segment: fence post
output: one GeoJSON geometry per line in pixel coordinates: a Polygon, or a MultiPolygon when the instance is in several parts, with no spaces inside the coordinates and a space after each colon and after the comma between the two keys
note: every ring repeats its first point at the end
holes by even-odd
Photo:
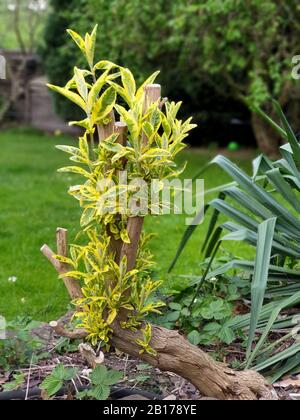
{"type": "Polygon", "coordinates": [[[6,58],[2,55],[0,55],[0,79],[6,79],[6,58]]]}
{"type": "Polygon", "coordinates": [[[5,340],[6,338],[6,319],[2,316],[0,316],[0,340],[5,340]]]}

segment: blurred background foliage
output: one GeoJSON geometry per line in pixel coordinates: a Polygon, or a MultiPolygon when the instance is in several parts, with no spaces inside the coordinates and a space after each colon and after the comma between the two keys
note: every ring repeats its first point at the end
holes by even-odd
{"type": "MultiPolygon", "coordinates": [[[[70,26],[82,33],[91,29],[94,23],[100,24],[97,57],[108,59],[131,68],[139,80],[157,69],[161,69],[160,82],[164,88],[164,94],[175,99],[182,99],[185,103],[184,114],[193,114],[200,126],[191,142],[197,146],[209,143],[225,146],[231,140],[237,140],[244,146],[253,146],[256,139],[261,149],[271,155],[276,150],[280,139],[250,110],[253,104],[263,105],[266,111],[272,113],[268,106],[271,97],[277,97],[297,132],[299,128],[299,86],[291,77],[293,55],[297,54],[297,50],[300,28],[300,6],[296,0],[286,2],[251,0],[194,0],[129,0],[52,0],[45,31],[45,44],[40,50],[50,81],[54,83],[64,83],[70,76],[73,66],[79,61],[78,53],[64,32],[70,26]]],[[[74,111],[56,96],[55,101],[58,112],[67,119],[74,116],[74,111]]]]}

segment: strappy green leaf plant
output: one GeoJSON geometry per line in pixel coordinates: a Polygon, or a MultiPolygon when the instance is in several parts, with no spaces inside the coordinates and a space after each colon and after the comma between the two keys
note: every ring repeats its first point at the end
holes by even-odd
{"type": "MultiPolygon", "coordinates": [[[[203,276],[193,278],[192,284],[196,286],[195,299],[205,282],[229,272],[234,268],[248,277],[251,287],[251,310],[249,314],[236,317],[229,323],[234,332],[242,328],[248,337],[247,351],[245,366],[254,368],[260,371],[268,371],[274,380],[278,378],[278,374],[273,372],[274,366],[281,375],[297,367],[300,371],[300,363],[296,355],[299,350],[299,341],[297,331],[297,322],[288,309],[300,304],[300,273],[299,269],[300,251],[300,145],[278,103],[273,102],[281,122],[281,126],[274,122],[260,109],[255,110],[279,132],[287,143],[280,147],[281,159],[274,162],[262,155],[254,159],[252,176],[248,175],[224,156],[218,156],[210,163],[219,165],[230,177],[232,182],[219,188],[219,196],[210,201],[206,209],[212,209],[213,213],[202,250],[205,256],[214,260],[220,249],[220,245],[230,241],[242,241],[257,249],[255,261],[236,259],[214,270],[210,270],[211,263],[203,276]],[[271,342],[268,339],[271,332],[279,334],[280,338],[271,342]],[[225,216],[228,220],[219,224],[219,215],[225,216]],[[285,350],[277,351],[284,342],[285,350]]],[[[184,235],[171,268],[175,265],[191,234],[189,227],[184,235]]]]}

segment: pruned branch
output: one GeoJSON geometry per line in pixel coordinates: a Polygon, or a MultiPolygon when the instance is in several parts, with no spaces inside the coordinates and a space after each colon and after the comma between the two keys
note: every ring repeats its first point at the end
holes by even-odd
{"type": "Polygon", "coordinates": [[[57,335],[71,339],[82,339],[86,338],[87,334],[85,330],[81,329],[76,329],[72,331],[65,328],[64,325],[56,321],[50,321],[49,325],[57,335]]]}
{"type": "MultiPolygon", "coordinates": [[[[55,258],[54,257],[55,254],[48,245],[44,244],[40,250],[53,266],[59,275],[65,274],[71,271],[71,267],[67,263],[62,263],[55,258]]],[[[69,295],[72,300],[77,299],[83,297],[83,296],[79,280],[69,277],[64,277],[63,280],[66,287],[68,291],[69,295]]],[[[67,235],[67,230],[62,228],[57,228],[56,234],[57,244],[57,254],[66,258],[68,254],[67,235]]]]}
{"type": "Polygon", "coordinates": [[[93,349],[88,343],[81,343],[78,348],[80,353],[82,356],[87,362],[89,366],[93,369],[102,364],[103,364],[105,358],[103,352],[100,351],[100,354],[97,356],[96,352],[93,349]]]}

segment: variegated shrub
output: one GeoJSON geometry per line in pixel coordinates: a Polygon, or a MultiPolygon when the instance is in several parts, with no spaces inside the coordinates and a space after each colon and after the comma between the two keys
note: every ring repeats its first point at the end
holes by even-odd
{"type": "MultiPolygon", "coordinates": [[[[122,208],[121,194],[133,195],[136,191],[128,186],[132,180],[138,178],[150,185],[152,179],[157,179],[161,189],[165,179],[179,176],[184,168],[178,168],[174,160],[176,156],[185,146],[183,141],[194,126],[189,118],[186,122],[176,119],[181,103],[166,102],[162,103],[161,99],[145,108],[145,87],[155,81],[158,72],[149,77],[138,89],[131,71],[108,61],[94,62],[97,26],[91,34],[87,34],[84,39],[72,30],[68,31],[86,58],[88,69],[75,68],[73,78],[63,87],[48,85],[51,89],[63,95],[82,109],[86,116],[82,121],[76,121],[69,123],[83,127],[85,133],[80,137],[78,147],[64,146],[56,147],[69,154],[73,165],[58,170],[62,172],[71,172],[82,176],[82,184],[70,187],[69,193],[79,201],[82,210],[81,225],[83,234],[86,238],[86,245],[72,245],[69,258],[56,256],[73,267],[72,271],[64,275],[81,280],[84,297],[74,302],[80,309],[76,314],[81,326],[88,331],[89,337],[94,344],[100,340],[108,344],[112,329],[112,325],[122,311],[127,314],[121,323],[122,328],[138,329],[148,313],[158,312],[163,303],[153,299],[153,293],[162,282],[151,279],[150,271],[153,264],[151,254],[147,247],[148,237],[142,235],[140,243],[135,267],[128,271],[126,256],[118,261],[111,245],[112,241],[120,241],[124,244],[130,241],[127,231],[128,219],[133,216],[127,209],[122,208]],[[115,115],[119,115],[121,121],[126,129],[125,142],[119,142],[120,133],[108,128],[114,126],[115,115]],[[120,171],[126,171],[127,177],[126,182],[122,183],[120,171]],[[95,141],[97,135],[99,143],[95,141]]],[[[139,341],[142,351],[153,352],[150,346],[151,328],[147,324],[142,330],[144,341],[139,341]]]]}

